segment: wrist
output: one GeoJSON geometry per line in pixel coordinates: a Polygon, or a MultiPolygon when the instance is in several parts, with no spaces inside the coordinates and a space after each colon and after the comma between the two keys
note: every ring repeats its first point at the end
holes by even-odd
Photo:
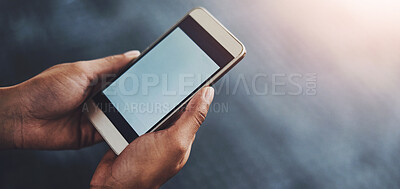
{"type": "Polygon", "coordinates": [[[0,88],[0,149],[13,149],[20,148],[22,143],[21,140],[21,132],[22,120],[21,108],[19,100],[20,96],[18,93],[18,90],[16,86],[8,87],[0,88]]]}

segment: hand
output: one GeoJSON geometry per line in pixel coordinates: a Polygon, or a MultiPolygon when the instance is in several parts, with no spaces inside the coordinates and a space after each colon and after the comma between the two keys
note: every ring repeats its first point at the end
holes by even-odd
{"type": "Polygon", "coordinates": [[[133,59],[139,55],[139,51],[131,51],[121,55],[117,55],[95,60],[61,64],[52,67],[25,82],[15,86],[0,89],[0,148],[57,149],[75,149],[84,147],[102,141],[101,137],[89,121],[82,111],[82,103],[94,92],[95,84],[101,80],[103,75],[116,74],[133,59]]]}
{"type": "Polygon", "coordinates": [[[207,87],[200,90],[189,103],[185,110],[177,121],[172,126],[167,129],[155,132],[145,134],[134,140],[118,157],[110,149],[104,156],[97,168],[91,182],[91,188],[158,188],[170,178],[176,174],[184,166],[188,159],[193,141],[197,131],[204,120],[214,95],[214,91],[212,87],[207,87]]]}

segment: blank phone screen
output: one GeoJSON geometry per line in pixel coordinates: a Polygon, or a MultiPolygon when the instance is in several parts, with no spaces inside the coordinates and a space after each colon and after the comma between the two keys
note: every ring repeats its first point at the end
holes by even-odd
{"type": "Polygon", "coordinates": [[[95,95],[93,99],[96,104],[104,113],[128,142],[132,141],[136,138],[148,132],[174,112],[178,107],[215,74],[233,60],[233,56],[198,23],[191,16],[187,16],[165,35],[159,40],[147,51],[124,70],[101,92],[95,95]]]}
{"type": "Polygon", "coordinates": [[[105,95],[132,128],[139,136],[144,134],[173,109],[208,78],[220,68],[190,37],[188,37],[179,27],[174,30],[130,68],[103,91],[105,95]]]}

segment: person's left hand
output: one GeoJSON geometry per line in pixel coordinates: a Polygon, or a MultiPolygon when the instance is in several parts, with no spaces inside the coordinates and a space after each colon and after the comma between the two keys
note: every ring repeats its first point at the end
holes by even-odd
{"type": "Polygon", "coordinates": [[[0,120],[0,148],[47,149],[78,149],[102,141],[102,137],[98,133],[89,121],[82,110],[83,103],[93,93],[96,83],[100,82],[104,75],[116,74],[133,59],[139,55],[139,51],[131,51],[124,54],[112,56],[95,60],[61,64],[52,67],[25,82],[12,87],[0,88],[0,120]]]}

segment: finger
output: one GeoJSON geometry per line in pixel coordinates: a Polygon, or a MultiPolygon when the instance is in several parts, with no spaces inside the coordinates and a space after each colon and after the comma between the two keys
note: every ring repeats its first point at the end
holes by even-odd
{"type": "Polygon", "coordinates": [[[102,159],[98,165],[94,174],[91,181],[90,185],[97,186],[99,186],[103,184],[108,178],[107,177],[112,173],[109,173],[111,167],[117,156],[115,154],[112,150],[108,150],[106,154],[104,155],[102,159]]]}
{"type": "Polygon", "coordinates": [[[136,50],[132,50],[134,51],[129,51],[123,54],[109,56],[107,57],[93,60],[78,62],[79,63],[81,68],[83,68],[86,73],[88,73],[89,77],[93,77],[93,79],[95,79],[107,74],[108,75],[115,75],[131,61],[136,58],[140,55],[140,52],[136,50]]]}
{"type": "Polygon", "coordinates": [[[110,148],[110,151],[109,149],[103,157],[100,163],[98,164],[108,164],[113,163],[116,158],[117,158],[117,156],[110,148]]]}
{"type": "Polygon", "coordinates": [[[88,61],[83,61],[75,63],[80,71],[84,73],[89,82],[89,86],[93,86],[90,89],[88,94],[93,94],[108,84],[108,80],[114,77],[126,66],[134,59],[140,55],[140,51],[132,50],[134,51],[129,51],[123,54],[115,55],[99,59],[92,60],[88,61]]]}
{"type": "Polygon", "coordinates": [[[191,100],[187,106],[185,110],[179,119],[175,123],[175,124],[168,129],[170,133],[182,140],[186,140],[192,142],[198,129],[205,119],[210,105],[213,99],[214,95],[214,89],[211,87],[205,87],[197,92],[195,96],[191,100]]]}
{"type": "Polygon", "coordinates": [[[89,120],[87,116],[85,115],[81,117],[80,126],[80,136],[81,134],[80,143],[80,148],[96,144],[100,142],[104,141],[104,140],[100,134],[94,126],[89,120]]]}

